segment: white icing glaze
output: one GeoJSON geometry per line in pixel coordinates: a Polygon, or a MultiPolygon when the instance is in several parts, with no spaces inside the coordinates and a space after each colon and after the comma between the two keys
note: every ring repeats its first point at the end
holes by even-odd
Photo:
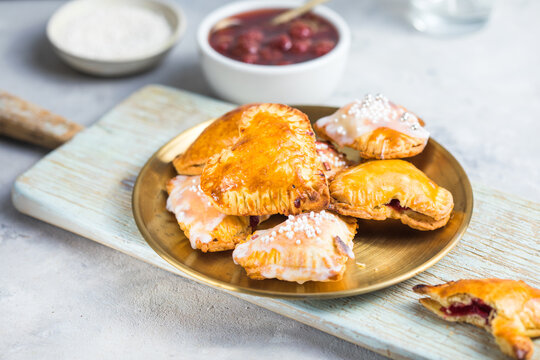
{"type": "Polygon", "coordinates": [[[346,265],[344,264],[337,264],[331,267],[319,268],[315,271],[311,268],[295,268],[274,264],[267,264],[261,271],[261,275],[268,279],[277,278],[288,281],[294,281],[300,284],[302,284],[307,281],[326,281],[340,273],[346,265]]]}
{"type": "Polygon", "coordinates": [[[196,248],[197,241],[203,243],[207,243],[213,240],[211,233],[222,221],[227,216],[214,208],[207,197],[200,188],[200,176],[187,176],[179,175],[172,179],[173,188],[167,200],[167,210],[174,213],[178,222],[184,224],[189,230],[189,237],[192,248],[196,248]]]}
{"type": "MultiPolygon", "coordinates": [[[[295,216],[290,215],[286,221],[270,229],[256,231],[247,242],[238,245],[233,252],[233,259],[236,264],[242,263],[242,260],[248,257],[254,252],[270,252],[273,248],[282,254],[286,254],[289,248],[301,246],[303,251],[320,258],[319,264],[325,264],[325,266],[311,267],[291,267],[284,264],[261,264],[261,274],[267,278],[274,278],[301,283],[311,280],[316,281],[325,281],[338,274],[343,270],[344,265],[336,261],[341,255],[336,253],[334,246],[334,236],[339,236],[347,246],[351,249],[353,245],[347,224],[337,216],[324,210],[318,213],[305,213],[295,216]]],[[[353,259],[355,255],[351,252],[353,259]]]]}
{"type": "Polygon", "coordinates": [[[378,128],[385,127],[398,131],[412,137],[424,139],[426,142],[429,137],[429,133],[425,128],[421,126],[417,117],[413,114],[406,111],[401,107],[391,102],[382,95],[375,96],[368,94],[361,100],[356,100],[346,105],[331,115],[318,120],[317,125],[325,130],[329,137],[341,146],[352,145],[355,139],[378,128]]]}
{"type": "Polygon", "coordinates": [[[317,141],[316,144],[316,150],[320,159],[322,163],[326,163],[333,168],[342,168],[347,164],[343,156],[340,156],[339,152],[327,144],[323,142],[317,141]]]}

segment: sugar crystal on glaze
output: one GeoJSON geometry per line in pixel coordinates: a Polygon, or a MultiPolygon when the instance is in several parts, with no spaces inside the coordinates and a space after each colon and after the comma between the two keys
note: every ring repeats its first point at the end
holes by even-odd
{"type": "Polygon", "coordinates": [[[207,243],[213,240],[211,233],[222,221],[226,215],[215,209],[207,197],[202,191],[200,187],[200,176],[189,176],[179,175],[170,181],[174,185],[167,200],[167,210],[175,214],[177,221],[184,224],[189,227],[189,238],[192,248],[196,249],[197,241],[207,243]]]}
{"type": "Polygon", "coordinates": [[[316,150],[320,159],[322,163],[330,164],[334,168],[339,168],[343,167],[348,163],[344,159],[344,157],[339,155],[339,154],[336,150],[332,148],[327,144],[318,140],[316,143],[316,150]]]}
{"type": "MultiPolygon", "coordinates": [[[[350,231],[344,221],[337,215],[324,211],[305,213],[296,216],[290,215],[287,220],[271,229],[257,231],[244,243],[238,245],[233,253],[233,259],[236,264],[240,263],[254,252],[262,252],[269,253],[274,249],[285,255],[291,245],[302,246],[304,251],[311,254],[319,252],[324,263],[329,265],[320,268],[307,268],[289,267],[279,264],[267,264],[261,272],[265,278],[278,278],[301,283],[309,279],[319,281],[327,280],[341,271],[345,265],[336,262],[336,257],[340,257],[335,252],[332,243],[333,236],[338,235],[344,239],[348,238],[350,231]]],[[[352,250],[352,241],[348,241],[347,246],[352,250]]]]}

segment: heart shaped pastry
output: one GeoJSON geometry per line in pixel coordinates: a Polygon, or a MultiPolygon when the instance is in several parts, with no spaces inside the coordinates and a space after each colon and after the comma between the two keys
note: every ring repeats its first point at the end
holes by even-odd
{"type": "Polygon", "coordinates": [[[239,137],[238,126],[243,113],[248,109],[257,104],[248,104],[239,107],[223,115],[210,124],[189,147],[184,153],[179,155],[173,160],[173,164],[178,174],[185,175],[200,175],[208,159],[221,151],[225,148],[234,144],[239,137]]]}
{"type": "Polygon", "coordinates": [[[453,198],[450,192],[436,184],[412,164],[403,160],[374,160],[344,170],[336,175],[330,184],[331,201],[330,208],[340,214],[366,219],[383,220],[389,218],[399,219],[403,223],[415,229],[422,230],[431,230],[442,227],[448,222],[453,206],[453,198]]]}
{"type": "Polygon", "coordinates": [[[239,126],[240,136],[237,142],[208,160],[201,177],[201,188],[211,199],[215,207],[224,213],[231,215],[269,215],[278,213],[286,215],[310,211],[320,211],[329,204],[329,195],[327,183],[315,145],[315,138],[309,120],[306,115],[298,110],[282,104],[262,104],[250,108],[244,112],[239,126]]]}
{"type": "Polygon", "coordinates": [[[466,322],[483,328],[492,334],[500,348],[505,354],[520,360],[532,359],[534,345],[530,338],[540,336],[540,290],[532,287],[521,281],[498,279],[476,279],[474,280],[462,280],[434,286],[424,285],[417,285],[412,289],[417,293],[429,296],[421,299],[420,303],[425,307],[447,321],[458,322],[466,322]]]}

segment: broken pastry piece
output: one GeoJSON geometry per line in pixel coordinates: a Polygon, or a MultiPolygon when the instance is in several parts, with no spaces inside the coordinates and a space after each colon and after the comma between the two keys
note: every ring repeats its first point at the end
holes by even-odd
{"type": "Polygon", "coordinates": [[[239,136],[238,125],[243,113],[248,109],[257,104],[248,104],[239,107],[225,114],[217,119],[208,126],[190,146],[184,153],[179,155],[173,160],[173,164],[178,174],[187,175],[200,175],[208,159],[221,151],[225,148],[234,144],[239,136]]]}
{"type": "Polygon", "coordinates": [[[417,230],[433,230],[445,226],[449,220],[454,205],[452,195],[449,191],[437,185],[411,163],[401,160],[374,160],[346,169],[336,175],[329,185],[331,197],[331,203],[329,208],[340,214],[364,219],[383,220],[389,218],[398,219],[403,223],[417,230]]]}
{"type": "Polygon", "coordinates": [[[235,245],[246,239],[252,232],[261,219],[254,217],[244,217],[225,215],[214,208],[209,200],[200,189],[200,176],[187,176],[179,175],[168,181],[167,190],[169,196],[167,200],[167,210],[175,214],[178,224],[190,241],[192,248],[201,250],[205,252],[213,252],[234,249],[235,245]]]}
{"type": "Polygon", "coordinates": [[[244,268],[250,278],[258,280],[274,278],[301,283],[308,281],[335,281],[341,279],[346,269],[346,263],[349,258],[354,258],[353,247],[353,241],[356,231],[356,220],[340,216],[323,210],[317,213],[305,213],[295,216],[290,215],[286,221],[270,229],[256,231],[245,242],[238,245],[233,253],[233,261],[244,268]]]}
{"type": "Polygon", "coordinates": [[[458,322],[466,322],[483,328],[493,335],[502,352],[517,359],[527,360],[532,358],[534,347],[530,337],[540,337],[540,290],[531,287],[522,281],[495,279],[479,279],[477,280],[462,280],[435,286],[423,285],[417,285],[412,288],[415,292],[429,297],[420,299],[420,303],[425,307],[447,321],[458,322]]]}
{"type": "Polygon", "coordinates": [[[225,214],[244,216],[250,215],[293,214],[309,211],[319,211],[325,208],[329,202],[328,188],[322,165],[316,150],[314,134],[307,116],[298,110],[282,104],[263,104],[249,108],[244,112],[239,126],[240,137],[236,143],[208,160],[201,177],[201,187],[204,193],[208,195],[216,208],[225,214]]]}
{"type": "Polygon", "coordinates": [[[341,108],[332,115],[320,119],[313,125],[319,136],[335,142],[340,146],[347,146],[359,150],[361,158],[372,159],[390,159],[410,157],[418,154],[423,151],[429,138],[429,133],[424,127],[423,121],[404,108],[391,102],[383,95],[374,96],[368,93],[361,101],[357,100],[341,108]]]}
{"type": "Polygon", "coordinates": [[[345,154],[338,151],[330,142],[324,141],[316,141],[315,146],[323,167],[323,170],[325,174],[327,179],[333,178],[338,172],[352,164],[347,158],[345,154]]]}

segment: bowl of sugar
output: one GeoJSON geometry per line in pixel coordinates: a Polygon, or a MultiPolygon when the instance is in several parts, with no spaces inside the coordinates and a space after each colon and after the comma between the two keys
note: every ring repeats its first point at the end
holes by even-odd
{"type": "Polygon", "coordinates": [[[59,8],[50,19],[47,25],[47,36],[54,50],[63,61],[79,71],[93,75],[109,77],[127,75],[143,71],[157,65],[179,40],[185,31],[186,23],[183,13],[177,6],[163,0],[73,0],[59,8]]]}

